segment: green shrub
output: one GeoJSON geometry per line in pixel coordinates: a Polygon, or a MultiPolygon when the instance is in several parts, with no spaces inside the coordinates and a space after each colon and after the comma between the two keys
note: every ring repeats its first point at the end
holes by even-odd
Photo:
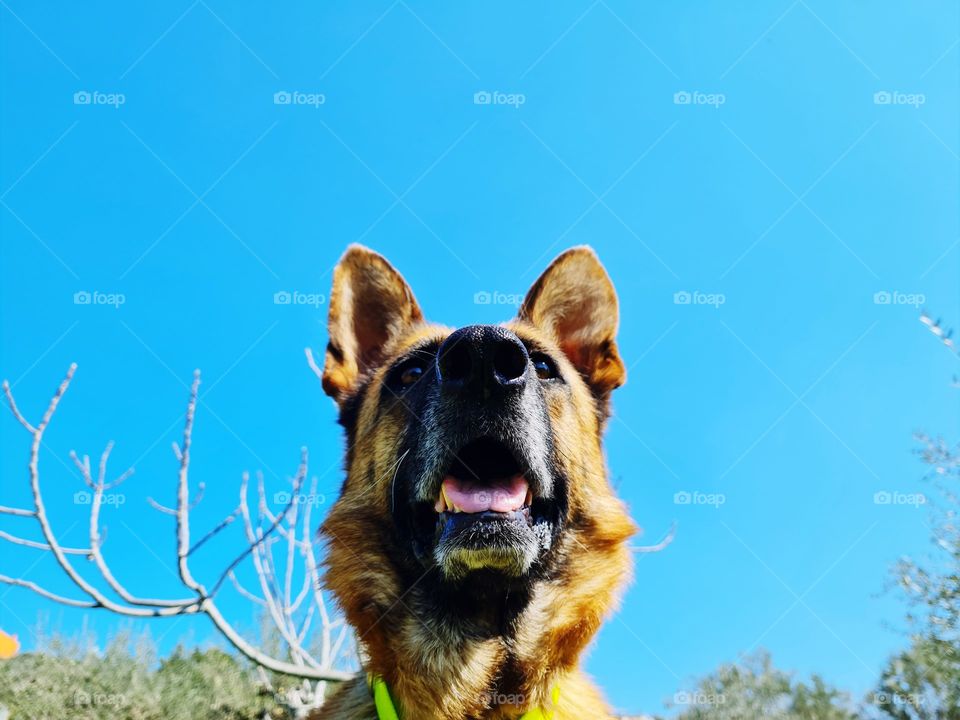
{"type": "Polygon", "coordinates": [[[260,720],[289,718],[286,710],[258,683],[251,669],[246,663],[219,649],[185,651],[179,648],[168,658],[158,661],[154,644],[145,635],[132,644],[130,634],[122,633],[115,638],[101,654],[79,643],[53,638],[41,652],[31,652],[0,663],[0,706],[8,709],[11,720],[137,720],[260,720]]]}

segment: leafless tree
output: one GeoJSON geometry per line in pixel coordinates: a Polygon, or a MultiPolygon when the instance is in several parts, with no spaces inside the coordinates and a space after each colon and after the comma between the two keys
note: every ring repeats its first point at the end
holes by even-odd
{"type": "Polygon", "coordinates": [[[59,595],[30,580],[0,574],[0,583],[26,588],[50,600],[72,607],[105,610],[135,619],[205,614],[225,639],[255,664],[265,685],[283,694],[283,701],[300,717],[322,704],[327,682],[349,679],[354,674],[345,669],[355,658],[356,646],[351,629],[334,609],[322,588],[319,563],[312,538],[311,512],[317,493],[317,480],[313,478],[308,493],[303,492],[308,472],[308,456],[305,448],[282,509],[275,513],[268,502],[262,475],[256,475],[256,507],[252,513],[248,498],[250,475],[242,475],[237,508],[196,541],[191,534],[190,514],[203,497],[202,483],[192,495],[189,478],[192,436],[201,373],[195,372],[187,408],[182,442],[172,444],[178,465],[175,507],[166,507],[149,498],[154,509],[173,518],[176,526],[176,561],[184,597],[173,599],[144,598],[134,595],[115,577],[103,553],[104,536],[100,528],[100,514],[105,495],[133,475],[133,467],[109,481],[107,467],[113,444],[109,442],[94,469],[88,456],[69,454],[89,490],[89,544],[85,547],[66,547],[60,543],[48,516],[41,486],[39,457],[45,433],[74,376],[76,365],[71,366],[37,425],[30,423],[19,410],[8,382],[3,382],[3,391],[14,417],[31,437],[28,472],[33,508],[0,506],[0,514],[35,520],[43,537],[42,542],[0,531],[0,540],[49,552],[78,591],[79,597],[59,595]],[[218,609],[216,598],[228,580],[241,595],[260,607],[280,638],[279,646],[286,658],[277,657],[245,639],[218,609]],[[239,518],[245,533],[245,545],[209,587],[194,577],[189,560],[199,548],[239,518]],[[117,600],[83,577],[73,564],[78,556],[91,561],[117,600]],[[243,587],[235,571],[247,559],[253,564],[258,588],[243,587]],[[274,689],[269,672],[293,677],[296,681],[290,688],[274,689]],[[278,550],[283,561],[275,561],[278,550]]]}

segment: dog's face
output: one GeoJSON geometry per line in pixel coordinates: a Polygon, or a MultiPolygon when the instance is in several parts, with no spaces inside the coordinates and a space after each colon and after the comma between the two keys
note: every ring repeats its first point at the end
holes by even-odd
{"type": "Polygon", "coordinates": [[[472,325],[453,330],[425,322],[413,294],[399,273],[380,255],[353,245],[336,268],[331,296],[328,345],[323,376],[324,389],[338,401],[348,441],[347,477],[340,497],[323,529],[331,543],[329,581],[341,597],[376,593],[374,586],[401,588],[428,575],[440,594],[469,587],[471,596],[528,589],[536,581],[562,573],[564,564],[600,545],[624,538],[634,529],[609,485],[600,440],[611,391],[626,379],[616,345],[617,299],[608,277],[591,249],[575,248],[558,257],[531,288],[516,319],[503,325],[472,325]],[[358,562],[377,565],[377,579],[358,566],[358,562]],[[388,558],[392,573],[384,573],[382,558],[388,558]]]}

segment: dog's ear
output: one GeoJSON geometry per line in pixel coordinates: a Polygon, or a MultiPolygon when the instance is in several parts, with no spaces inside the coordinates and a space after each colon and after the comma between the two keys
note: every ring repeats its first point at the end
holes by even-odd
{"type": "Polygon", "coordinates": [[[611,390],[623,384],[626,379],[626,371],[617,349],[615,339],[618,323],[618,301],[612,282],[593,250],[586,245],[569,249],[558,256],[531,287],[520,309],[519,318],[531,323],[552,336],[598,397],[605,398],[611,390]]]}
{"type": "Polygon", "coordinates": [[[382,362],[384,349],[387,344],[423,320],[422,312],[410,288],[399,272],[382,255],[355,243],[347,249],[334,270],[328,320],[329,337],[322,377],[324,391],[339,402],[348,395],[365,372],[382,362]]]}

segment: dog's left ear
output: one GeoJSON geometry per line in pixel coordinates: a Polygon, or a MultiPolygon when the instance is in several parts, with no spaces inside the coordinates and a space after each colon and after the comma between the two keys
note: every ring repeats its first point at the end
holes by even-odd
{"type": "Polygon", "coordinates": [[[411,289],[398,271],[381,255],[363,246],[355,244],[350,246],[341,258],[334,271],[328,319],[329,338],[322,377],[324,391],[340,403],[349,395],[365,372],[382,363],[385,346],[423,320],[422,313],[411,289]]]}
{"type": "Polygon", "coordinates": [[[598,397],[605,399],[608,393],[626,381],[626,371],[617,349],[615,339],[618,323],[618,301],[612,282],[593,250],[586,245],[569,249],[558,256],[531,287],[520,309],[519,318],[531,323],[552,336],[598,397]]]}

